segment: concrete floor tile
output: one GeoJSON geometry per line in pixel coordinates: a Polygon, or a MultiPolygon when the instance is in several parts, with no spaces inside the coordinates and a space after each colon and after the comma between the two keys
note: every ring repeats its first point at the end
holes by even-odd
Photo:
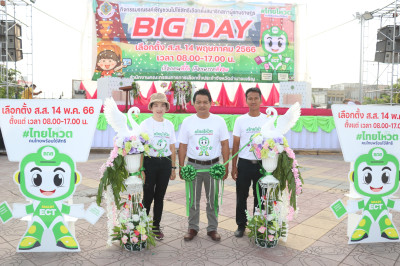
{"type": "Polygon", "coordinates": [[[317,240],[329,231],[330,230],[324,229],[322,229],[306,225],[302,224],[299,224],[289,230],[289,233],[297,235],[302,236],[316,240],[317,240]]]}
{"type": "Polygon", "coordinates": [[[371,254],[356,251],[351,253],[343,260],[343,264],[344,263],[355,266],[362,266],[366,265],[377,266],[387,266],[394,265],[396,261],[385,258],[371,254]]]}
{"type": "Polygon", "coordinates": [[[303,224],[323,229],[327,229],[329,230],[336,226],[340,221],[329,220],[317,218],[315,217],[311,217],[303,222],[303,224]]]}
{"type": "Polygon", "coordinates": [[[164,204],[163,209],[165,211],[170,211],[182,208],[186,208],[187,207],[183,204],[180,204],[169,201],[164,200],[164,204]]]}
{"type": "Polygon", "coordinates": [[[286,264],[300,253],[296,250],[280,244],[279,244],[273,248],[264,248],[256,247],[256,250],[250,254],[251,256],[258,257],[264,259],[268,261],[271,261],[282,264],[286,264]]]}
{"type": "Polygon", "coordinates": [[[306,249],[303,251],[317,256],[318,256],[326,258],[340,262],[344,260],[348,254],[354,250],[355,246],[356,245],[336,245],[320,241],[317,241],[306,249]]]}
{"type": "Polygon", "coordinates": [[[300,236],[293,234],[289,234],[286,242],[281,241],[280,240],[279,245],[285,246],[296,250],[302,251],[314,243],[316,241],[313,239],[302,236],[300,236]]]}
{"type": "Polygon", "coordinates": [[[317,265],[330,266],[334,266],[339,265],[337,261],[332,260],[322,257],[309,254],[301,253],[286,264],[284,265],[291,266],[312,266],[317,265]]]}
{"type": "Polygon", "coordinates": [[[234,232],[235,230],[236,232],[237,226],[235,219],[233,219],[229,218],[224,221],[219,223],[218,226],[220,228],[226,229],[226,230],[234,232]]]}

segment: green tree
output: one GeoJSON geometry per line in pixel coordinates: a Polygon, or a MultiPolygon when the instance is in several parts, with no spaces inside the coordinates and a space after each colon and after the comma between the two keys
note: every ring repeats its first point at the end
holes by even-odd
{"type": "Polygon", "coordinates": [[[23,89],[20,85],[14,85],[16,84],[18,79],[21,77],[21,73],[17,70],[13,69],[8,69],[8,72],[6,70],[4,65],[0,65],[0,73],[7,73],[6,75],[1,75],[0,78],[0,98],[7,98],[7,92],[6,83],[9,83],[8,92],[8,98],[21,98],[21,93],[23,89]]]}

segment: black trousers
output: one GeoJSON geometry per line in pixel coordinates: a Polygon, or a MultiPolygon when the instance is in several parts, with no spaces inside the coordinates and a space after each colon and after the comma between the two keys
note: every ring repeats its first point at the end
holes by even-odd
{"type": "Polygon", "coordinates": [[[238,171],[236,183],[236,222],[238,227],[243,229],[247,223],[247,218],[245,212],[247,208],[247,200],[249,193],[249,189],[252,182],[253,184],[254,208],[253,213],[258,204],[256,186],[259,186],[259,190],[261,194],[261,188],[258,183],[259,178],[262,176],[260,172],[261,167],[260,164],[254,164],[250,161],[245,159],[239,158],[238,165],[238,171]]]}
{"type": "Polygon", "coordinates": [[[145,175],[146,175],[145,181],[143,189],[143,204],[146,209],[147,215],[149,215],[150,207],[154,199],[153,214],[153,225],[159,228],[163,210],[163,202],[164,198],[168,185],[171,174],[171,162],[170,158],[164,157],[145,157],[144,160],[145,175]]]}

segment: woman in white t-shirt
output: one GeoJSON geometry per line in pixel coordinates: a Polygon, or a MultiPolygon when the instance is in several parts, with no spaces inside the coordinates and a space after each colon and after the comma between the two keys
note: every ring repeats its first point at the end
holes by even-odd
{"type": "Polygon", "coordinates": [[[146,132],[149,136],[151,145],[149,154],[144,159],[145,177],[143,203],[148,215],[150,210],[151,205],[154,199],[153,212],[153,223],[155,230],[156,239],[161,240],[165,236],[160,229],[160,224],[163,208],[163,202],[167,187],[170,179],[174,180],[176,176],[175,157],[176,159],[175,142],[176,142],[174,126],[171,122],[162,116],[169,110],[170,106],[164,93],[153,93],[147,109],[153,112],[153,116],[143,121],[140,125],[142,132],[146,132]]]}

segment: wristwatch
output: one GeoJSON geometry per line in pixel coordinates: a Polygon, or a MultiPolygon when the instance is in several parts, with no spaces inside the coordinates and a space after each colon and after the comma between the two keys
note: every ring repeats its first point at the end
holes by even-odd
{"type": "Polygon", "coordinates": [[[175,166],[170,167],[173,169],[177,169],[177,167],[175,166]]]}

